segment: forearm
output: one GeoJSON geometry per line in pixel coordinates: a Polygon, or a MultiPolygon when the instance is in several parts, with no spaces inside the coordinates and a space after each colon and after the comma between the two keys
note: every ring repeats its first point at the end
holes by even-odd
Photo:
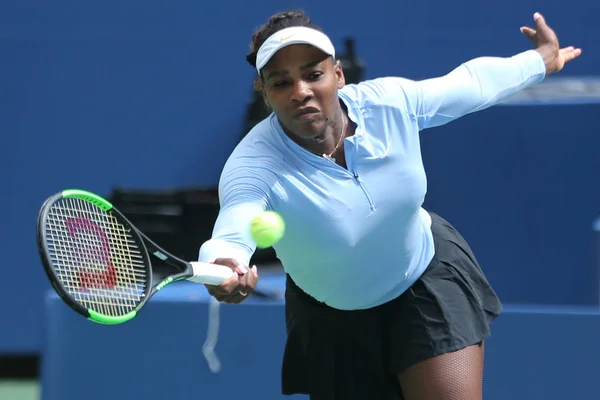
{"type": "Polygon", "coordinates": [[[470,113],[485,109],[502,101],[521,90],[543,80],[547,69],[540,54],[533,49],[508,58],[492,57],[481,57],[468,61],[445,76],[421,82],[425,107],[424,113],[428,113],[428,127],[440,125],[470,113]]]}
{"type": "Polygon", "coordinates": [[[264,207],[260,204],[254,203],[245,203],[221,210],[214,227],[212,238],[206,242],[202,244],[199,253],[199,261],[206,262],[212,262],[218,258],[231,258],[244,265],[248,264],[256,246],[250,235],[250,224],[253,217],[263,211],[264,207]]]}
{"type": "Polygon", "coordinates": [[[469,72],[471,82],[467,83],[465,88],[475,100],[476,108],[486,107],[497,103],[525,88],[542,81],[545,77],[546,69],[543,59],[537,51],[532,50],[507,58],[482,57],[463,64],[469,72]]]}

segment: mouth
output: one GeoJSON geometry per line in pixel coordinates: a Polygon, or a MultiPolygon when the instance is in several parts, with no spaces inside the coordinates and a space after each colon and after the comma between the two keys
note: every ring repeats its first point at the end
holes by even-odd
{"type": "Polygon", "coordinates": [[[305,107],[300,109],[293,114],[293,118],[301,120],[312,119],[315,115],[319,113],[318,109],[314,107],[305,107]]]}

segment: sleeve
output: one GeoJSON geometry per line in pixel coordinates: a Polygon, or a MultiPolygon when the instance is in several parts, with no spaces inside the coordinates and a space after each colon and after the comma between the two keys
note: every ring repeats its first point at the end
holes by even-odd
{"type": "Polygon", "coordinates": [[[519,91],[542,81],[546,72],[542,57],[536,50],[530,50],[508,58],[492,57],[482,57],[473,59],[463,64],[444,76],[420,81],[414,81],[403,78],[389,77],[371,81],[366,89],[381,100],[402,109],[416,120],[420,130],[442,125],[468,114],[488,108],[508,98],[519,91]]]}
{"type": "Polygon", "coordinates": [[[213,231],[211,239],[202,244],[199,253],[199,262],[212,262],[218,258],[232,258],[247,266],[255,250],[256,246],[250,234],[250,229],[251,220],[258,214],[266,210],[269,206],[268,195],[269,186],[267,180],[260,176],[260,168],[255,168],[251,171],[248,167],[240,166],[238,161],[231,161],[225,166],[219,184],[219,192],[220,210],[213,231]]]}

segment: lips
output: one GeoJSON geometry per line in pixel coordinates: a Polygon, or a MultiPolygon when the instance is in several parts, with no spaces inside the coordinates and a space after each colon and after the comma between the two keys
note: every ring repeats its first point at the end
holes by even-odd
{"type": "Polygon", "coordinates": [[[314,107],[305,107],[300,109],[293,114],[293,117],[297,119],[301,119],[310,117],[313,114],[319,113],[319,109],[318,109],[314,107]]]}

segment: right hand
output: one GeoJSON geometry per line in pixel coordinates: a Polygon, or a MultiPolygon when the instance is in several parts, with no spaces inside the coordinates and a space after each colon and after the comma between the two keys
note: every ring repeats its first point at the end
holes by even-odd
{"type": "Polygon", "coordinates": [[[562,70],[565,64],[573,60],[581,55],[581,49],[572,46],[561,48],[556,33],[547,25],[543,16],[538,13],[534,14],[535,29],[525,26],[521,28],[521,32],[533,42],[536,50],[542,55],[546,69],[546,76],[562,70]]]}
{"type": "Polygon", "coordinates": [[[229,267],[235,272],[231,278],[220,285],[205,285],[211,295],[218,301],[233,304],[238,304],[247,299],[256,286],[259,277],[256,266],[249,268],[230,258],[218,258],[213,263],[229,267]]]}

